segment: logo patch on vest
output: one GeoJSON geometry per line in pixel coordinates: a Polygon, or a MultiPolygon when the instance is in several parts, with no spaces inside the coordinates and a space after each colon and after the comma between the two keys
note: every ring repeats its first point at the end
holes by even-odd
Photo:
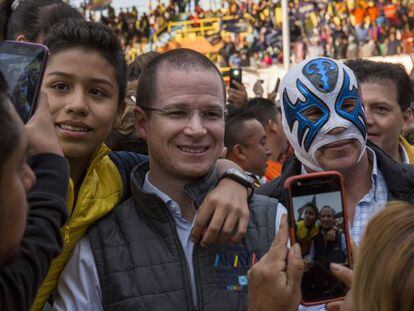
{"type": "Polygon", "coordinates": [[[249,269],[258,259],[255,253],[248,250],[245,246],[241,245],[233,246],[235,245],[226,245],[217,253],[211,265],[213,267],[216,274],[217,288],[224,290],[232,290],[236,291],[247,292],[248,279],[247,278],[247,273],[249,269]]]}

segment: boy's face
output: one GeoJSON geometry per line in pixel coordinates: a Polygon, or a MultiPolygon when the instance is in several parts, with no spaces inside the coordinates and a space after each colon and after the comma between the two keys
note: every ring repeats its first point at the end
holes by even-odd
{"type": "Polygon", "coordinates": [[[309,207],[309,206],[305,208],[304,215],[304,221],[305,225],[307,228],[311,228],[315,223],[317,219],[316,214],[312,207],[309,207]]]}
{"type": "Polygon", "coordinates": [[[47,93],[50,109],[55,126],[65,157],[79,160],[88,161],[93,152],[102,144],[109,134],[119,115],[118,103],[119,87],[116,77],[115,69],[98,52],[77,47],[58,52],[50,58],[43,81],[42,90],[47,93]]]}
{"type": "Polygon", "coordinates": [[[12,110],[11,114],[14,121],[20,124],[21,130],[20,138],[14,151],[3,164],[0,185],[0,205],[1,209],[0,216],[0,266],[13,255],[14,250],[16,250],[25,231],[28,211],[26,195],[27,191],[34,185],[36,179],[34,174],[26,162],[28,146],[28,140],[23,128],[23,124],[12,106],[12,110]]]}

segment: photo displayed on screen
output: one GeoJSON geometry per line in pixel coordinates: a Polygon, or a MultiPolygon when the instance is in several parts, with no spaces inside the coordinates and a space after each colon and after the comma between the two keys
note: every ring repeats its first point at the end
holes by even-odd
{"type": "Polygon", "coordinates": [[[20,55],[1,53],[0,56],[0,69],[8,84],[8,93],[18,113],[24,121],[28,120],[30,116],[32,108],[35,103],[36,98],[35,97],[36,90],[40,77],[40,70],[42,63],[43,56],[42,53],[37,53],[33,55],[20,55]]]}
{"type": "Polygon", "coordinates": [[[305,265],[305,270],[302,281],[302,296],[304,301],[310,302],[328,300],[346,295],[346,286],[333,277],[329,267],[332,262],[344,265],[349,266],[348,257],[348,250],[345,235],[342,203],[341,194],[339,191],[293,197],[292,199],[294,214],[296,242],[300,244],[305,265]]]}

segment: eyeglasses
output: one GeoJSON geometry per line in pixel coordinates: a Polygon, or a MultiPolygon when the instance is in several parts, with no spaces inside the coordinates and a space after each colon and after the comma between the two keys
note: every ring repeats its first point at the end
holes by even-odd
{"type": "Polygon", "coordinates": [[[169,119],[171,119],[183,121],[187,121],[191,120],[195,112],[197,110],[199,115],[202,120],[213,121],[219,120],[224,118],[225,114],[225,110],[220,108],[213,108],[195,109],[191,109],[182,107],[162,108],[152,108],[150,107],[138,106],[145,111],[152,111],[157,113],[160,115],[164,116],[169,119]]]}

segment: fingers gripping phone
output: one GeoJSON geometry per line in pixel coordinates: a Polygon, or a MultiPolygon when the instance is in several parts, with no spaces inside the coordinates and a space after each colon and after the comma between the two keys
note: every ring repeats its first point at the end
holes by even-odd
{"type": "Polygon", "coordinates": [[[237,90],[237,86],[234,83],[234,81],[236,81],[241,84],[242,82],[242,69],[240,68],[231,68],[230,71],[230,87],[232,88],[236,88],[237,90]]]}
{"type": "Polygon", "coordinates": [[[46,46],[32,43],[11,41],[5,41],[0,44],[0,70],[7,82],[8,86],[8,94],[19,115],[25,124],[35,112],[37,99],[39,94],[45,69],[47,62],[49,52],[46,46]]]}
{"type": "Polygon", "coordinates": [[[290,213],[289,218],[290,236],[293,243],[299,243],[301,247],[305,268],[301,284],[302,300],[302,305],[313,305],[325,303],[343,298],[347,292],[346,286],[335,278],[330,271],[330,263],[337,263],[351,268],[351,256],[347,212],[344,202],[343,179],[340,173],[333,171],[329,172],[321,172],[291,177],[286,180],[285,185],[289,192],[290,202],[290,213]]]}

